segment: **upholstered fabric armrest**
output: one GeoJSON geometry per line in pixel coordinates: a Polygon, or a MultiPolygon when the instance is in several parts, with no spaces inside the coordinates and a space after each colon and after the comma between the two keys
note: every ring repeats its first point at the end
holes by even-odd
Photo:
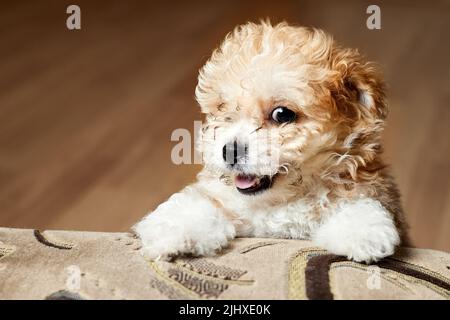
{"type": "Polygon", "coordinates": [[[139,253],[140,242],[133,234],[65,231],[46,231],[0,228],[0,299],[309,299],[450,299],[450,254],[438,251],[408,248],[400,248],[396,255],[370,266],[349,261],[342,257],[332,255],[306,241],[277,239],[242,238],[234,240],[228,248],[216,256],[203,258],[183,257],[170,262],[145,260],[139,253]]]}

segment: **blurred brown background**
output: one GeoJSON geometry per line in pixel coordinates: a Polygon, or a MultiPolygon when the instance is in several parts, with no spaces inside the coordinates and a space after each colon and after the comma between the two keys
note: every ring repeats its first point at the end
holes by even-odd
{"type": "Polygon", "coordinates": [[[202,119],[193,97],[197,71],[220,41],[236,24],[269,16],[274,23],[283,20],[299,24],[320,27],[330,32],[343,44],[358,48],[371,59],[379,62],[390,85],[389,95],[391,110],[388,128],[385,134],[386,154],[403,194],[403,200],[415,246],[450,250],[450,75],[449,60],[450,4],[443,1],[423,2],[401,1],[377,2],[353,1],[278,1],[272,3],[245,1],[185,1],[181,2],[125,1],[1,1],[0,18],[0,225],[11,227],[69,229],[112,231],[126,230],[149,210],[194,179],[199,167],[191,165],[176,166],[171,163],[170,152],[174,144],[169,136],[175,128],[193,128],[193,120],[202,119]],[[75,3],[81,7],[82,31],[69,31],[66,27],[66,6],[75,3]],[[381,7],[382,29],[371,31],[366,28],[366,6],[377,3],[381,7]]]}

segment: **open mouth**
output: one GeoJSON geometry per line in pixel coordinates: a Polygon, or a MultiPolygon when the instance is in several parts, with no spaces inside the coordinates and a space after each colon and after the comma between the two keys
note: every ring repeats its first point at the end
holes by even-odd
{"type": "Polygon", "coordinates": [[[238,174],[235,178],[235,185],[238,191],[242,193],[242,194],[251,195],[258,193],[270,188],[272,185],[274,176],[269,176],[267,175],[261,176],[242,174],[238,174]]]}

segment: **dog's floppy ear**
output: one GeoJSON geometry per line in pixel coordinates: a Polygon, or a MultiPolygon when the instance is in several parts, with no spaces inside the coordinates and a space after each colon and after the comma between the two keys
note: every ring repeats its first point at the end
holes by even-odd
{"type": "Polygon", "coordinates": [[[336,100],[338,109],[344,113],[347,117],[352,118],[356,117],[361,118],[384,119],[387,115],[387,107],[385,99],[385,86],[377,69],[374,64],[368,62],[364,62],[357,50],[336,48],[332,54],[331,67],[335,73],[337,78],[333,84],[332,92],[336,100]]]}

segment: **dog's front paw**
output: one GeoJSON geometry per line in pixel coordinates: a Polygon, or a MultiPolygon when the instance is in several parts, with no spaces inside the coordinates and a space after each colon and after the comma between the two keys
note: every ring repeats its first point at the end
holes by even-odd
{"type": "Polygon", "coordinates": [[[197,256],[214,255],[217,251],[226,246],[231,239],[235,237],[235,228],[208,199],[206,199],[193,192],[187,190],[182,193],[176,194],[167,201],[161,205],[152,213],[146,217],[134,227],[135,232],[140,238],[142,242],[142,246],[141,253],[148,258],[154,260],[161,259],[168,260],[175,256],[185,254],[189,254],[197,256]]]}
{"type": "Polygon", "coordinates": [[[189,241],[183,237],[180,233],[177,233],[176,228],[167,224],[161,223],[157,221],[147,221],[149,220],[141,222],[134,227],[141,240],[142,244],[140,251],[143,256],[151,260],[170,260],[176,256],[183,253],[189,253],[189,241]]]}
{"type": "Polygon", "coordinates": [[[188,254],[196,256],[204,256],[213,255],[228,244],[229,240],[233,238],[235,233],[234,228],[230,225],[219,225],[213,226],[204,221],[197,221],[197,225],[184,221],[182,225],[166,221],[159,221],[159,219],[148,219],[138,224],[135,229],[141,238],[142,244],[141,253],[146,257],[152,260],[169,260],[174,257],[179,255],[188,254]]]}
{"type": "Polygon", "coordinates": [[[379,202],[371,199],[362,199],[352,203],[348,203],[342,206],[339,211],[334,213],[315,233],[312,240],[318,245],[337,255],[342,255],[357,262],[364,262],[368,263],[377,261],[394,253],[396,247],[400,242],[400,237],[390,214],[383,208],[379,202]]]}

